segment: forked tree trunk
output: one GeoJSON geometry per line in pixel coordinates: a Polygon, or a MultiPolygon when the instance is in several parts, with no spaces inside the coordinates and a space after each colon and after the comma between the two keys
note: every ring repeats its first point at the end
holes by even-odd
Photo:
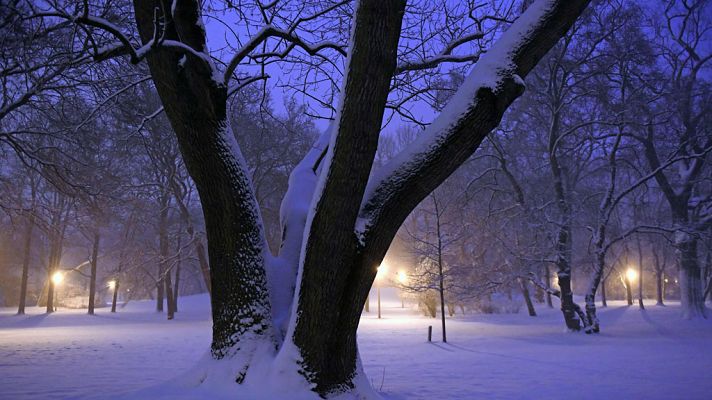
{"type": "Polygon", "coordinates": [[[135,14],[143,43],[153,39],[155,13],[168,9],[165,40],[179,40],[194,51],[189,55],[159,47],[148,55],[149,68],[168,117],[177,137],[185,164],[198,189],[205,218],[212,290],[211,301],[213,321],[212,355],[215,360],[235,360],[225,364],[239,384],[250,377],[248,371],[255,348],[265,342],[271,349],[278,347],[277,359],[294,362],[294,348],[298,353],[297,370],[318,394],[325,396],[353,390],[359,369],[356,333],[363,306],[385,253],[403,220],[433,190],[470,156],[483,139],[499,122],[505,110],[523,91],[522,79],[565,32],[589,2],[584,0],[538,1],[509,29],[493,53],[503,58],[484,56],[460,90],[460,97],[424,136],[429,143],[411,150],[409,162],[391,161],[378,176],[370,176],[392,76],[396,70],[397,48],[405,5],[403,1],[360,0],[357,4],[348,65],[337,119],[333,122],[328,151],[312,168],[294,172],[305,172],[314,189],[306,200],[312,203],[307,212],[285,225],[286,241],[291,257],[269,257],[259,211],[243,160],[226,117],[227,87],[219,80],[206,48],[199,1],[165,2],[158,8],[151,2],[134,0],[135,14]],[[287,291],[294,287],[293,304],[283,304],[281,281],[287,291]],[[270,283],[281,289],[268,293],[267,277],[279,277],[270,283]],[[496,76],[492,81],[482,82],[483,77],[496,76]],[[293,256],[303,261],[295,266],[293,256]],[[279,321],[286,321],[284,333],[279,321]]]}

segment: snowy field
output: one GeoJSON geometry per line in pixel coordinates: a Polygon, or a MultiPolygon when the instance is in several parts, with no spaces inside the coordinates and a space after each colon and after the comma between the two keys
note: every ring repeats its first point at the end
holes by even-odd
{"type": "MultiPolygon", "coordinates": [[[[371,313],[363,317],[359,331],[360,349],[366,371],[374,387],[387,399],[686,399],[712,399],[712,321],[681,321],[676,306],[661,307],[649,306],[645,312],[617,303],[600,311],[603,333],[593,336],[564,332],[560,312],[538,307],[539,317],[531,318],[525,314],[456,316],[448,321],[448,344],[440,343],[439,321],[423,317],[394,299],[384,304],[382,320],[375,319],[376,304],[372,295],[371,313]],[[427,325],[433,325],[433,344],[426,341],[427,325]]],[[[209,305],[206,295],[182,298],[176,320],[170,321],[152,311],[153,302],[133,302],[115,315],[102,308],[95,317],[78,310],[63,310],[51,315],[44,315],[41,309],[31,308],[27,316],[14,316],[14,310],[0,308],[0,400],[83,398],[90,395],[102,397],[155,385],[178,375],[196,363],[207,351],[210,336],[209,305]]]]}

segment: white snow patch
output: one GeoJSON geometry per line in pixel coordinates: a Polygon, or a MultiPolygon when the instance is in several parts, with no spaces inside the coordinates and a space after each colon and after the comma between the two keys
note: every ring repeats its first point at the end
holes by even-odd
{"type": "MultiPolygon", "coordinates": [[[[356,379],[360,387],[369,382],[384,399],[520,399],[525,398],[576,399],[705,399],[712,390],[712,382],[708,376],[712,366],[712,320],[681,321],[680,306],[672,301],[665,307],[656,307],[649,302],[646,312],[614,300],[598,311],[602,326],[601,335],[565,334],[560,311],[537,305],[538,318],[520,314],[470,314],[447,319],[449,344],[439,343],[439,320],[422,317],[408,302],[403,310],[394,288],[382,289],[382,319],[376,319],[375,292],[371,297],[371,313],[365,313],[361,320],[358,338],[364,373],[356,379]],[[434,343],[426,343],[427,325],[433,325],[434,343]]],[[[165,321],[165,314],[155,313],[153,301],[133,302],[115,314],[102,307],[93,318],[81,310],[64,310],[46,316],[41,308],[29,307],[27,316],[14,316],[15,309],[0,309],[0,398],[17,400],[82,398],[167,399],[317,399],[294,371],[276,369],[269,355],[273,349],[256,347],[254,357],[265,361],[252,366],[244,385],[232,383],[234,371],[206,355],[211,332],[209,299],[203,295],[180,298],[176,320],[165,321]],[[201,377],[207,377],[209,384],[197,385],[201,377]]]]}

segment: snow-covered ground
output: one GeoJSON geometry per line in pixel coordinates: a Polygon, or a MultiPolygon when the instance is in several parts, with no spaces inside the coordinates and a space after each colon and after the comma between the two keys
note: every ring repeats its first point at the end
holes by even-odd
{"type": "MultiPolygon", "coordinates": [[[[371,313],[363,317],[359,332],[360,349],[366,372],[374,387],[388,399],[522,399],[712,399],[712,321],[682,321],[677,306],[657,307],[650,305],[646,312],[617,303],[600,311],[603,333],[596,335],[565,333],[559,311],[538,307],[539,317],[531,318],[524,313],[458,316],[448,320],[448,344],[441,343],[439,321],[422,317],[395,299],[384,303],[382,320],[376,319],[375,295],[371,304],[371,313]],[[433,344],[426,341],[427,325],[433,325],[433,344]]],[[[181,298],[180,310],[175,321],[166,321],[163,315],[152,312],[152,302],[133,302],[115,315],[101,308],[96,316],[89,316],[80,310],[62,310],[51,315],[44,315],[41,309],[30,308],[27,316],[14,316],[14,310],[0,308],[0,400],[77,398],[130,391],[157,384],[180,374],[196,363],[207,351],[210,334],[209,305],[206,295],[181,298]]]]}

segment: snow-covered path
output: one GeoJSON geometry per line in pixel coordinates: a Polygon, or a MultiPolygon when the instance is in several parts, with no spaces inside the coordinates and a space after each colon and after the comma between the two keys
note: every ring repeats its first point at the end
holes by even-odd
{"type": "MultiPolygon", "coordinates": [[[[421,317],[409,308],[401,309],[399,301],[386,302],[381,320],[376,319],[373,301],[371,315],[363,316],[359,333],[360,348],[366,371],[373,385],[389,399],[607,399],[709,399],[712,392],[712,321],[681,321],[676,307],[650,307],[644,312],[615,303],[600,312],[604,333],[593,336],[563,332],[560,312],[539,307],[540,317],[532,318],[524,314],[460,316],[448,321],[448,344],[440,343],[439,321],[421,317]],[[434,343],[426,343],[427,325],[433,325],[434,343]]],[[[93,318],[80,311],[64,310],[46,317],[39,309],[30,309],[30,316],[14,316],[11,309],[0,310],[0,399],[64,399],[104,393],[109,394],[150,386],[178,375],[196,362],[208,349],[210,330],[207,296],[183,298],[177,320],[165,321],[164,316],[151,312],[151,302],[136,302],[114,315],[102,308],[93,318]]]]}

